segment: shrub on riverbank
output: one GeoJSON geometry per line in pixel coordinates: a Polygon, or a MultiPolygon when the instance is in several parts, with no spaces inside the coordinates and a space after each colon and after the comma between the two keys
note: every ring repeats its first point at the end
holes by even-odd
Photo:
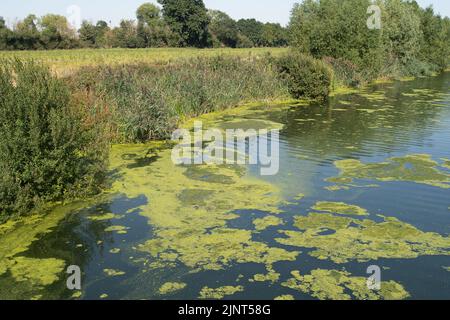
{"type": "Polygon", "coordinates": [[[3,61],[0,70],[0,196],[0,220],[4,220],[15,214],[25,213],[43,202],[63,200],[67,197],[73,197],[97,192],[105,170],[106,142],[102,141],[101,126],[97,123],[88,123],[83,120],[80,107],[75,104],[68,87],[60,80],[55,78],[47,68],[34,62],[3,61]]]}
{"type": "Polygon", "coordinates": [[[291,52],[278,59],[277,64],[278,70],[281,78],[285,80],[293,98],[299,99],[300,98],[325,99],[329,96],[333,76],[332,71],[324,62],[315,59],[310,56],[295,52],[291,52]]]}
{"type": "Polygon", "coordinates": [[[116,142],[138,142],[154,139],[168,138],[173,130],[179,122],[186,118],[235,106],[246,101],[287,98],[289,94],[285,82],[277,76],[277,71],[267,58],[255,57],[248,58],[228,57],[216,57],[212,58],[198,58],[164,66],[153,66],[146,64],[125,65],[117,67],[103,66],[82,69],[69,80],[76,90],[81,90],[104,98],[111,107],[112,111],[112,127],[116,128],[116,142]]]}

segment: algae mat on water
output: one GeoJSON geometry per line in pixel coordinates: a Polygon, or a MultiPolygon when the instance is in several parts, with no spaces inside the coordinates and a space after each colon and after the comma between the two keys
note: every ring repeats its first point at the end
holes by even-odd
{"type": "Polygon", "coordinates": [[[354,179],[375,180],[388,182],[391,181],[401,181],[418,183],[446,189],[450,189],[450,173],[439,168],[447,168],[447,161],[441,164],[436,161],[432,160],[431,155],[423,154],[414,154],[401,157],[394,157],[380,163],[375,163],[365,164],[358,160],[353,159],[336,161],[335,165],[340,171],[340,176],[327,179],[327,181],[335,183],[347,184],[352,183],[354,179]]]}
{"type": "Polygon", "coordinates": [[[362,262],[384,258],[396,258],[409,259],[427,255],[450,255],[450,238],[434,233],[423,232],[411,225],[400,221],[395,218],[383,217],[382,223],[366,219],[362,220],[323,213],[311,213],[307,216],[297,216],[293,225],[301,231],[279,231],[288,238],[276,238],[277,242],[286,245],[314,249],[308,254],[322,260],[331,260],[337,263],[345,263],[356,260],[362,262]]]}
{"type": "Polygon", "coordinates": [[[149,146],[116,146],[113,150],[112,163],[120,173],[121,178],[114,183],[113,190],[131,197],[145,195],[149,203],[141,207],[142,215],[148,218],[155,231],[156,236],[138,247],[139,251],[148,252],[154,259],[151,267],[171,266],[175,260],[196,270],[219,270],[233,263],[245,263],[249,262],[265,264],[269,269],[275,262],[284,260],[291,261],[296,259],[298,252],[291,252],[281,248],[271,247],[264,243],[252,241],[252,230],[234,229],[227,227],[227,222],[238,217],[234,212],[238,210],[257,210],[275,214],[281,213],[278,207],[282,200],[279,191],[274,185],[246,176],[242,168],[227,166],[198,166],[194,168],[174,165],[170,157],[170,150],[161,151],[156,161],[149,166],[130,169],[129,163],[134,161],[122,159],[130,159],[130,152],[138,158],[146,155],[149,146]],[[208,197],[200,190],[208,190],[208,197]],[[200,195],[199,201],[195,201],[196,195],[200,195]]]}
{"type": "Polygon", "coordinates": [[[367,283],[367,278],[352,276],[347,271],[315,269],[308,275],[301,275],[299,271],[294,271],[290,274],[294,277],[281,284],[283,286],[295,290],[309,294],[316,298],[323,300],[349,300],[353,298],[360,300],[401,300],[409,297],[409,293],[399,284],[393,281],[382,281],[380,291],[369,290],[367,283]]]}

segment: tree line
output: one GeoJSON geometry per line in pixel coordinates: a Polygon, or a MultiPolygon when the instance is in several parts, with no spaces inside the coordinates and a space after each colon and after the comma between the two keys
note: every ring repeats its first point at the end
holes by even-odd
{"type": "Polygon", "coordinates": [[[257,47],[276,47],[288,45],[288,34],[287,29],[276,23],[263,23],[253,19],[243,19],[236,21],[224,12],[207,9],[202,0],[158,0],[160,7],[150,3],[145,3],[136,10],[136,20],[122,20],[118,27],[112,27],[106,22],[101,20],[95,23],[83,21],[79,30],[75,30],[64,16],[51,14],[41,17],[31,14],[24,19],[15,23],[12,28],[8,28],[4,19],[0,16],[0,50],[37,50],[85,48],[136,48],[159,47],[230,47],[234,48],[257,47]]]}

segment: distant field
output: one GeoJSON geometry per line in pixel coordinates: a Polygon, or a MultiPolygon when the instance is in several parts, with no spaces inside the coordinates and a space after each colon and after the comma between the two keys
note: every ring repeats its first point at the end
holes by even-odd
{"type": "Polygon", "coordinates": [[[36,51],[0,51],[0,58],[8,58],[15,57],[38,60],[51,65],[52,69],[61,75],[71,72],[83,66],[88,66],[102,64],[107,64],[111,65],[142,62],[159,64],[185,58],[212,56],[224,55],[245,57],[251,55],[262,55],[266,53],[270,53],[275,56],[287,51],[287,48],[262,48],[240,49],[222,48],[224,49],[203,49],[181,48],[149,48],[147,49],[88,49],[66,50],[36,51]]]}

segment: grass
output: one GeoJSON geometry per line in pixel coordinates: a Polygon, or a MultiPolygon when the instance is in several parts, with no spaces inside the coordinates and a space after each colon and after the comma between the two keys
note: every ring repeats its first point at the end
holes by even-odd
{"type": "Polygon", "coordinates": [[[115,65],[144,63],[155,64],[167,64],[180,59],[186,59],[198,57],[213,57],[221,55],[226,56],[241,57],[254,56],[263,56],[269,53],[274,56],[278,56],[288,51],[288,48],[261,48],[239,49],[226,48],[216,49],[171,48],[149,48],[147,49],[87,49],[65,50],[39,51],[0,51],[0,58],[9,58],[16,57],[22,59],[33,59],[48,64],[58,75],[63,76],[70,74],[82,67],[90,66],[105,65],[111,66],[115,65]]]}

